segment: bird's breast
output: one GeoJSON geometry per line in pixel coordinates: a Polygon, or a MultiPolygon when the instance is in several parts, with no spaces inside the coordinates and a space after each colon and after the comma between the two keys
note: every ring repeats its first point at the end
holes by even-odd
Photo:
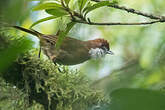
{"type": "Polygon", "coordinates": [[[89,59],[90,59],[89,55],[86,49],[77,49],[79,50],[75,49],[77,50],[68,51],[61,49],[58,51],[58,54],[56,58],[56,62],[60,64],[67,65],[74,65],[82,63],[88,60],[89,59]]]}

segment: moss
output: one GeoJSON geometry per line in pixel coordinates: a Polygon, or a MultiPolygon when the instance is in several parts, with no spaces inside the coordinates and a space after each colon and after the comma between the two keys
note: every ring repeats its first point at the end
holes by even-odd
{"type": "MultiPolygon", "coordinates": [[[[25,54],[20,55],[13,63],[5,72],[1,73],[1,79],[3,80],[0,80],[4,85],[1,86],[0,87],[0,92],[4,94],[5,93],[7,93],[5,101],[8,105],[13,105],[11,104],[17,101],[17,104],[13,106],[9,106],[8,110],[9,109],[18,109],[17,107],[24,109],[29,109],[29,110],[33,109],[56,110],[86,110],[92,107],[106,102],[106,101],[103,96],[103,93],[93,89],[90,86],[89,81],[85,75],[78,71],[69,70],[67,66],[61,66],[55,65],[49,60],[47,60],[43,58],[39,58],[36,56],[36,52],[35,50],[31,50],[25,54]],[[12,98],[11,94],[15,94],[17,100],[12,100],[12,98]],[[4,84],[9,84],[9,86],[7,86],[4,84]],[[15,91],[13,92],[9,91],[11,90],[15,91]]],[[[0,98],[0,108],[2,108],[1,104],[4,103],[0,98]]]]}

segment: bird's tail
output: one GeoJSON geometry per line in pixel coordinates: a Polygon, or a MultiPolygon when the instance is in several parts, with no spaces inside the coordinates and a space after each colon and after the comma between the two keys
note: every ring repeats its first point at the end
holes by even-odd
{"type": "Polygon", "coordinates": [[[9,26],[19,30],[23,31],[38,37],[40,38],[43,34],[37,31],[32,29],[28,29],[18,26],[9,26]]]}
{"type": "Polygon", "coordinates": [[[37,37],[41,38],[41,37],[43,34],[37,31],[32,29],[28,29],[18,26],[14,25],[10,25],[10,24],[4,22],[0,22],[0,28],[2,28],[9,27],[10,29],[10,27],[13,28],[20,30],[33,35],[37,37]]]}

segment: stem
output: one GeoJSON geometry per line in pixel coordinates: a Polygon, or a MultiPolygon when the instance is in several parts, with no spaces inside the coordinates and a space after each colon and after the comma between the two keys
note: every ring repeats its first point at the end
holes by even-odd
{"type": "Polygon", "coordinates": [[[90,22],[79,20],[73,20],[73,22],[81,23],[85,24],[94,25],[106,25],[104,26],[108,25],[106,26],[111,25],[145,25],[152,24],[160,22],[163,22],[159,20],[149,22],[145,22],[133,23],[122,23],[118,22],[104,23],[91,22],[90,20],[90,22]]]}

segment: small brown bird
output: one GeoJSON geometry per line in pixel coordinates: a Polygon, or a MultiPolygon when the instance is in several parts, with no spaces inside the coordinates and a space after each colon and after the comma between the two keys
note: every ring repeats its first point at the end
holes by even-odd
{"type": "Polygon", "coordinates": [[[39,38],[40,40],[40,44],[41,48],[48,57],[55,63],[66,65],[74,65],[82,63],[90,59],[91,58],[96,58],[103,57],[107,54],[114,54],[112,53],[114,52],[110,51],[109,44],[106,40],[102,39],[98,39],[86,41],[77,40],[77,39],[69,37],[66,37],[62,43],[59,49],[56,49],[56,42],[58,38],[58,35],[47,35],[43,34],[31,29],[27,29],[22,27],[16,26],[12,26],[12,27],[23,31],[31,34],[39,38]]]}

